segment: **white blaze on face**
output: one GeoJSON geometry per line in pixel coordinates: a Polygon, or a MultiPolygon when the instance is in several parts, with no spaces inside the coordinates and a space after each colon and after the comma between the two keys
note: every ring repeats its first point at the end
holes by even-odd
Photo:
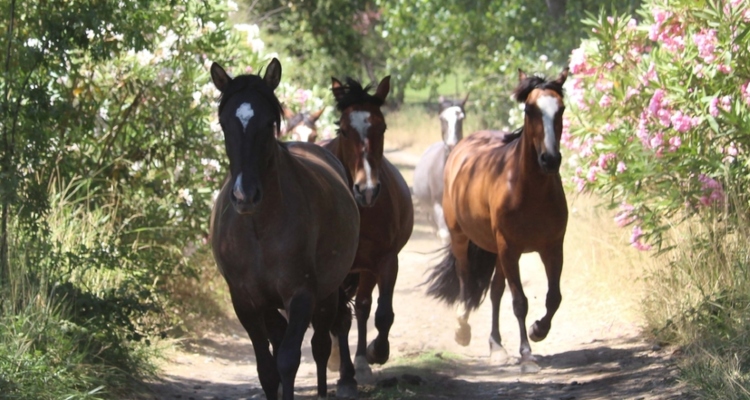
{"type": "Polygon", "coordinates": [[[233,187],[233,193],[236,199],[242,201],[246,200],[245,199],[244,191],[242,187],[242,173],[240,173],[237,177],[235,181],[235,183],[233,187]]]}
{"type": "Polygon", "coordinates": [[[372,172],[371,167],[369,163],[366,158],[366,153],[363,162],[366,178],[366,188],[367,188],[371,189],[375,187],[372,181],[372,172]]]}
{"type": "Polygon", "coordinates": [[[301,124],[294,128],[293,133],[299,141],[306,142],[308,141],[310,136],[313,132],[313,130],[309,127],[304,124],[301,124]]]}
{"type": "Polygon", "coordinates": [[[238,108],[235,115],[239,119],[243,126],[245,130],[250,119],[254,116],[254,112],[250,104],[251,103],[242,103],[238,108]]]}
{"type": "Polygon", "coordinates": [[[542,114],[545,137],[544,139],[546,151],[553,152],[557,152],[558,150],[555,145],[556,141],[554,129],[554,118],[559,108],[557,97],[545,95],[538,98],[536,103],[542,114]]]}
{"type": "Polygon", "coordinates": [[[364,111],[354,111],[349,114],[350,125],[360,134],[360,136],[364,142],[366,138],[368,129],[371,125],[369,121],[370,116],[370,112],[364,111]]]}
{"type": "Polygon", "coordinates": [[[456,145],[458,140],[457,135],[457,131],[456,127],[458,122],[464,118],[464,115],[459,106],[451,106],[442,111],[439,117],[447,122],[447,131],[444,139],[447,145],[452,146],[456,145]]]}

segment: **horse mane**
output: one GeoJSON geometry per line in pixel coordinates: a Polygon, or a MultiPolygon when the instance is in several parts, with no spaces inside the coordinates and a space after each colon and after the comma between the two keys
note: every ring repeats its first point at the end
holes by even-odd
{"type": "Polygon", "coordinates": [[[512,93],[514,99],[518,102],[525,102],[530,93],[535,89],[541,89],[552,90],[562,97],[564,96],[562,86],[557,80],[548,80],[545,76],[534,75],[532,76],[528,76],[519,83],[512,93]]]}
{"type": "Polygon", "coordinates": [[[503,144],[507,144],[512,142],[516,140],[521,137],[523,131],[523,127],[520,127],[513,131],[505,134],[502,138],[501,141],[503,144]]]}
{"type": "Polygon", "coordinates": [[[283,113],[282,105],[273,91],[259,75],[239,75],[231,80],[230,83],[224,92],[222,92],[219,98],[219,104],[218,113],[221,114],[224,107],[231,96],[243,90],[250,89],[255,90],[260,93],[262,97],[270,103],[275,113],[275,118],[276,126],[279,127],[283,113]]]}
{"type": "Polygon", "coordinates": [[[364,87],[357,81],[350,77],[346,77],[346,84],[340,88],[334,90],[343,90],[344,94],[336,99],[336,107],[340,112],[352,105],[356,104],[369,103],[377,106],[381,106],[384,104],[384,100],[368,93],[368,92],[372,87],[372,85],[368,85],[364,87]]]}

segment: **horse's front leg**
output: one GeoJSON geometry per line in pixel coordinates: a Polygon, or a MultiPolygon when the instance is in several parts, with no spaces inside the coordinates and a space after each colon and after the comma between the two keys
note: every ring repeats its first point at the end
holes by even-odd
{"type": "Polygon", "coordinates": [[[502,345],[502,341],[499,328],[499,316],[501,299],[505,289],[505,276],[502,270],[499,258],[498,259],[496,269],[491,285],[490,296],[492,307],[492,313],[491,332],[489,340],[490,356],[492,362],[501,365],[506,363],[508,358],[508,354],[502,345]]]}
{"type": "Polygon", "coordinates": [[[378,335],[369,345],[367,349],[367,361],[371,364],[383,364],[389,359],[390,349],[388,337],[390,329],[394,321],[393,300],[394,290],[398,273],[398,258],[397,254],[390,254],[382,258],[377,268],[379,272],[378,286],[379,290],[378,305],[375,315],[375,325],[378,331],[378,335]]]}
{"type": "Polygon", "coordinates": [[[546,314],[542,319],[535,322],[530,328],[530,339],[536,342],[545,339],[551,328],[551,320],[558,309],[560,305],[562,298],[560,290],[560,280],[563,263],[563,251],[562,241],[552,246],[539,254],[544,265],[548,281],[548,290],[546,298],[546,314]]]}
{"type": "Polygon", "coordinates": [[[232,300],[235,311],[238,318],[250,337],[255,354],[257,371],[260,382],[267,399],[274,400],[278,399],[278,392],[280,380],[279,373],[276,367],[275,359],[269,348],[269,339],[264,322],[264,315],[253,307],[249,302],[242,300],[232,292],[232,300]]]}
{"type": "Polygon", "coordinates": [[[288,326],[283,339],[280,344],[277,359],[278,370],[281,378],[283,400],[293,400],[294,396],[294,381],[300,364],[301,356],[301,347],[305,332],[310,324],[312,317],[313,306],[315,302],[315,298],[311,292],[305,289],[296,292],[290,300],[287,306],[287,310],[289,318],[288,326]]]}
{"type": "Polygon", "coordinates": [[[355,310],[358,332],[357,348],[355,354],[355,358],[354,362],[357,380],[361,383],[369,383],[372,379],[372,372],[367,359],[367,324],[372,304],[372,292],[377,282],[375,275],[368,271],[361,271],[359,277],[359,282],[355,299],[355,310]]]}

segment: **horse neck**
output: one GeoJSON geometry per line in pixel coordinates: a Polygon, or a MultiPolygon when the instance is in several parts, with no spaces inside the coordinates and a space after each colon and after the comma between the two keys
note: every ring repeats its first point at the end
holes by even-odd
{"type": "Polygon", "coordinates": [[[331,151],[338,160],[343,164],[349,186],[353,185],[353,178],[350,173],[349,168],[346,162],[344,151],[344,147],[342,143],[343,138],[340,135],[330,140],[331,146],[331,151]]]}

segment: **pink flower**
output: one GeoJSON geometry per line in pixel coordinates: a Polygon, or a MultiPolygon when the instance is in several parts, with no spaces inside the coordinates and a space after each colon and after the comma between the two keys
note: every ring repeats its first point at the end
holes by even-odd
{"type": "Polygon", "coordinates": [[[649,144],[652,149],[656,149],[660,148],[663,144],[664,142],[663,138],[663,134],[662,132],[658,132],[652,136],[649,142],[649,144]]]}
{"type": "Polygon", "coordinates": [[[637,27],[637,22],[635,19],[631,18],[628,23],[627,26],[628,29],[629,27],[629,30],[632,30],[637,27]]]}
{"type": "Polygon", "coordinates": [[[698,178],[701,184],[701,189],[705,194],[698,199],[705,206],[709,206],[715,203],[723,203],[725,195],[721,183],[712,178],[711,178],[704,174],[700,174],[698,178]]]}
{"type": "Polygon", "coordinates": [[[562,145],[571,150],[575,150],[573,146],[573,138],[570,132],[570,120],[564,114],[562,125],[562,132],[560,142],[562,145]]]}
{"type": "Polygon", "coordinates": [[[741,87],[741,97],[745,102],[749,107],[750,105],[750,92],[749,88],[750,84],[750,81],[745,82],[741,87]]]}
{"type": "Polygon", "coordinates": [[[710,115],[714,117],[718,117],[719,113],[718,105],[719,103],[719,99],[718,97],[714,97],[711,101],[709,105],[709,111],[710,115]]]}
{"type": "Polygon", "coordinates": [[[600,155],[597,160],[596,164],[598,168],[602,170],[607,168],[608,164],[609,161],[615,159],[616,155],[613,153],[607,153],[605,154],[600,154],[600,155]]]}
{"type": "Polygon", "coordinates": [[[638,124],[638,129],[636,135],[641,141],[644,146],[648,146],[648,139],[650,134],[648,128],[648,115],[645,109],[641,114],[638,124]]]}
{"type": "Polygon", "coordinates": [[[631,245],[637,249],[643,251],[651,250],[651,246],[645,243],[643,243],[642,239],[644,234],[640,226],[634,226],[633,229],[630,241],[631,245]]]}
{"type": "Polygon", "coordinates": [[[586,178],[589,182],[595,182],[597,178],[597,173],[598,173],[600,169],[596,166],[591,166],[593,167],[590,167],[588,172],[586,178]]]}
{"type": "Polygon", "coordinates": [[[614,86],[612,82],[602,78],[599,78],[595,84],[595,88],[600,91],[606,92],[611,90],[614,86]]]}
{"type": "Polygon", "coordinates": [[[677,150],[681,145],[681,139],[679,136],[675,136],[669,139],[670,148],[669,146],[669,151],[673,152],[677,150]]]}
{"type": "Polygon", "coordinates": [[[607,132],[611,132],[615,130],[616,128],[616,126],[614,124],[610,123],[606,123],[603,127],[603,129],[607,132]]]}
{"type": "Polygon", "coordinates": [[[626,102],[628,100],[632,97],[637,95],[640,94],[640,90],[637,88],[628,87],[627,91],[626,92],[625,98],[626,102]]]}
{"type": "Polygon", "coordinates": [[[577,48],[572,51],[569,64],[570,68],[570,72],[574,74],[588,75],[592,75],[595,71],[594,67],[589,65],[583,48],[577,48]]]}
{"type": "Polygon", "coordinates": [[[620,211],[615,215],[614,220],[618,227],[623,227],[628,225],[636,220],[637,218],[633,213],[634,207],[626,202],[622,202],[619,207],[620,211]]]}
{"type": "Polygon", "coordinates": [[[576,184],[576,187],[578,192],[582,192],[585,190],[586,180],[581,178],[577,176],[575,176],[570,179],[576,184]]]}
{"type": "Polygon", "coordinates": [[[717,67],[717,70],[725,74],[730,74],[732,71],[732,69],[730,65],[723,64],[719,64],[717,67]]]}
{"type": "Polygon", "coordinates": [[[673,128],[679,132],[685,133],[689,130],[694,127],[693,123],[696,119],[684,114],[680,111],[676,111],[671,117],[671,121],[673,128]]]}
{"type": "Polygon", "coordinates": [[[717,41],[717,31],[714,29],[709,29],[703,28],[702,30],[694,35],[693,39],[699,51],[699,56],[703,59],[705,63],[709,64],[716,60],[716,56],[715,53],[717,41]]]}
{"type": "Polygon", "coordinates": [[[726,111],[726,112],[730,112],[732,107],[732,98],[730,95],[726,95],[721,98],[721,102],[720,102],[722,109],[726,111]]]}
{"type": "Polygon", "coordinates": [[[649,81],[658,82],[658,77],[657,73],[655,69],[655,64],[651,63],[645,75],[641,78],[641,82],[645,85],[648,85],[649,81]]]}
{"type": "Polygon", "coordinates": [[[599,102],[599,106],[603,108],[609,107],[612,103],[612,97],[606,94],[602,96],[599,102]]]}
{"type": "Polygon", "coordinates": [[[616,169],[617,173],[621,173],[627,170],[627,167],[625,163],[621,161],[619,162],[618,163],[616,169]]]}
{"type": "Polygon", "coordinates": [[[664,102],[665,91],[662,89],[656,89],[649,103],[648,110],[650,113],[655,115],[661,108],[669,103],[664,102]]]}
{"type": "Polygon", "coordinates": [[[672,117],[671,112],[668,108],[663,108],[659,110],[658,111],[656,115],[660,122],[662,126],[666,127],[670,127],[672,117]]]}

